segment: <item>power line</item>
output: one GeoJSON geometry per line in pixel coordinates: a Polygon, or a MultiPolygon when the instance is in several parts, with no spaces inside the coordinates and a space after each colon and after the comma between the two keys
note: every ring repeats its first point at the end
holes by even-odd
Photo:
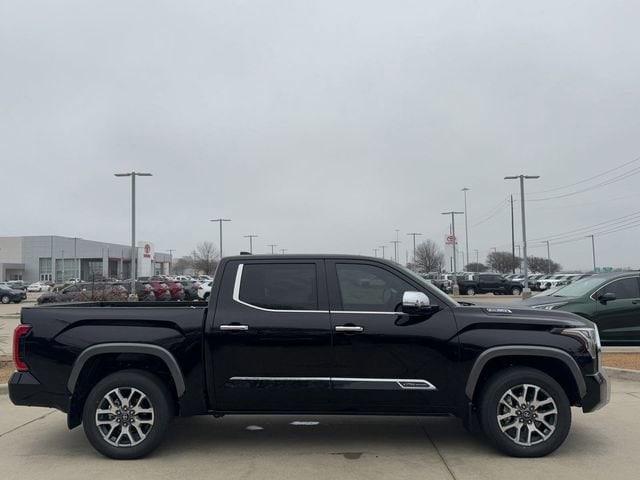
{"type": "Polygon", "coordinates": [[[600,173],[588,178],[569,184],[562,186],[544,190],[533,192],[532,191],[531,195],[535,195],[543,193],[547,193],[560,190],[585,183],[591,180],[593,180],[607,174],[629,165],[640,161],[640,157],[636,158],[623,164],[600,173]]]}
{"type": "Polygon", "coordinates": [[[534,199],[529,199],[528,202],[538,202],[545,201],[573,196],[582,193],[615,183],[640,173],[640,166],[629,171],[612,178],[604,181],[600,183],[590,186],[580,190],[559,195],[549,197],[534,199]]]}
{"type": "Polygon", "coordinates": [[[583,231],[589,231],[599,227],[604,226],[603,228],[609,228],[613,226],[607,224],[612,224],[629,221],[633,217],[640,216],[640,210],[623,216],[601,222],[591,225],[570,230],[556,234],[533,238],[532,241],[540,240],[538,241],[546,240],[559,239],[568,236],[572,236],[577,233],[583,231]]]}
{"type": "Polygon", "coordinates": [[[497,204],[493,208],[488,211],[489,213],[483,216],[481,216],[481,220],[471,225],[473,228],[484,223],[493,218],[504,210],[509,204],[509,198],[504,198],[497,204]]]}

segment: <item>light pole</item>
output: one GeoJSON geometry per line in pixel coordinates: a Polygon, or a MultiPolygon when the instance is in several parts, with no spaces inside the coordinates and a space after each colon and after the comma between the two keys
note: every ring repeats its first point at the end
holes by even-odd
{"type": "Polygon", "coordinates": [[[385,259],[385,250],[386,246],[384,245],[377,247],[381,249],[382,249],[382,258],[385,259]]]}
{"type": "Polygon", "coordinates": [[[408,233],[406,234],[413,237],[413,262],[415,265],[416,249],[416,236],[421,236],[422,234],[423,233],[412,232],[410,233],[408,233]]]}
{"type": "Polygon", "coordinates": [[[212,222],[218,222],[219,224],[219,258],[222,259],[223,252],[222,247],[222,226],[223,222],[230,222],[231,220],[232,219],[219,218],[217,219],[213,219],[209,221],[212,222]]]}
{"type": "Polygon", "coordinates": [[[474,249],[475,254],[476,258],[476,273],[478,273],[479,267],[479,253],[478,249],[474,249]]]}
{"type": "Polygon", "coordinates": [[[274,249],[279,245],[275,244],[268,244],[267,246],[271,247],[271,252],[272,256],[274,253],[274,249]]]}
{"type": "Polygon", "coordinates": [[[80,269],[78,264],[77,251],[77,237],[74,237],[74,267],[75,271],[76,281],[80,279],[80,269]]]}
{"type": "Polygon", "coordinates": [[[464,187],[461,191],[465,192],[464,193],[464,205],[465,227],[465,247],[466,259],[466,263],[469,264],[469,255],[468,232],[468,225],[467,202],[467,193],[470,189],[471,188],[464,187]]]}
{"type": "Polygon", "coordinates": [[[457,242],[455,230],[455,214],[462,214],[465,212],[451,211],[446,212],[442,212],[442,215],[451,215],[451,231],[453,239],[453,282],[452,291],[453,295],[459,295],[459,287],[457,281],[457,267],[456,242],[457,242]]]}
{"type": "Polygon", "coordinates": [[[527,254],[526,231],[525,201],[524,180],[527,179],[536,179],[540,178],[539,176],[525,175],[521,174],[514,176],[507,176],[503,179],[519,179],[520,184],[521,204],[522,237],[523,251],[523,265],[524,287],[522,294],[523,299],[527,298],[531,296],[531,291],[529,287],[528,276],[528,263],[527,254]]]}
{"type": "Polygon", "coordinates": [[[285,248],[281,249],[280,250],[281,254],[284,255],[287,250],[288,249],[283,249],[285,248]]]}
{"type": "Polygon", "coordinates": [[[587,235],[586,238],[591,238],[592,248],[593,268],[595,274],[596,271],[596,263],[595,244],[594,236],[592,233],[591,235],[587,235]]]}
{"type": "Polygon", "coordinates": [[[147,177],[153,175],[150,173],[145,173],[132,171],[127,173],[119,173],[113,174],[117,177],[131,177],[131,206],[132,210],[131,215],[132,224],[131,229],[131,283],[130,300],[137,300],[136,288],[135,287],[137,274],[136,269],[136,258],[135,235],[135,184],[136,184],[135,180],[137,176],[143,176],[147,177]]]}
{"type": "Polygon", "coordinates": [[[256,234],[248,234],[250,235],[245,235],[244,238],[249,238],[250,246],[250,252],[252,255],[253,251],[253,239],[258,237],[258,235],[256,234]]]}
{"type": "Polygon", "coordinates": [[[377,258],[378,248],[373,248],[374,256],[375,257],[377,258]]]}

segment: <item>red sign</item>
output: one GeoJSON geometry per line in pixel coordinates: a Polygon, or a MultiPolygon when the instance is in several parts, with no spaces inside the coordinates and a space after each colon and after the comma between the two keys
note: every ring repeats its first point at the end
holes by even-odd
{"type": "Polygon", "coordinates": [[[455,243],[457,243],[457,239],[452,235],[448,235],[447,237],[446,235],[446,245],[452,245],[455,243]]]}

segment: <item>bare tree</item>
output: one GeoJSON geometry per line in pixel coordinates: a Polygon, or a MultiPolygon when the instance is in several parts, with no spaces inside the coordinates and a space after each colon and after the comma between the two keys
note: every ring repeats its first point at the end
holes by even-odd
{"type": "Polygon", "coordinates": [[[528,257],[528,265],[531,272],[536,273],[555,273],[561,269],[561,265],[560,265],[552,260],[550,262],[546,258],[531,256],[533,257],[528,257]]]}
{"type": "Polygon", "coordinates": [[[510,273],[516,268],[520,266],[522,259],[517,256],[514,258],[511,252],[497,252],[491,252],[487,257],[487,263],[490,268],[494,271],[502,273],[510,273]]]}
{"type": "Polygon", "coordinates": [[[180,275],[184,274],[185,272],[194,268],[194,260],[191,255],[187,255],[176,259],[173,261],[172,268],[173,273],[180,275]]]}
{"type": "Polygon", "coordinates": [[[486,265],[482,263],[473,262],[468,264],[464,267],[466,272],[484,272],[488,269],[486,265]]]}
{"type": "Polygon", "coordinates": [[[218,263],[218,253],[217,249],[213,243],[205,241],[197,245],[196,249],[192,251],[191,256],[193,260],[193,268],[198,271],[204,272],[206,274],[210,275],[214,273],[218,263]]]}
{"type": "Polygon", "coordinates": [[[424,273],[432,272],[441,270],[444,263],[444,254],[441,248],[432,239],[428,239],[416,246],[415,255],[415,260],[412,266],[414,270],[424,273]]]}

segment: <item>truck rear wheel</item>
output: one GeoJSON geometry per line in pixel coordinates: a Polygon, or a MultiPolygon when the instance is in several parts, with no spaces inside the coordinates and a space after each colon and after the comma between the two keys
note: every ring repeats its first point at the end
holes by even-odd
{"type": "Polygon", "coordinates": [[[473,296],[476,294],[475,289],[472,287],[470,287],[466,289],[466,295],[473,296]]]}
{"type": "Polygon", "coordinates": [[[170,401],[171,395],[164,384],[156,376],[140,370],[124,370],[109,375],[96,384],[87,397],[83,411],[83,427],[88,440],[97,451],[108,457],[116,459],[133,459],[142,457],[150,453],[161,443],[173,415],[170,401]]]}
{"type": "Polygon", "coordinates": [[[498,373],[490,378],[483,390],[479,407],[481,424],[484,432],[492,444],[506,454],[517,457],[541,457],[554,451],[566,440],[571,424],[571,410],[568,398],[561,386],[550,376],[536,369],[525,367],[513,367],[498,373]]]}

